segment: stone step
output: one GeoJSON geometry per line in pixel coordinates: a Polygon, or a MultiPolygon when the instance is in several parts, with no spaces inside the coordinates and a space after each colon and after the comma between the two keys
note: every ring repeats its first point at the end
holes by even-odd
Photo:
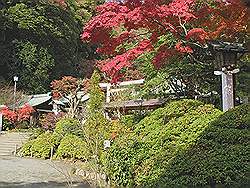
{"type": "Polygon", "coordinates": [[[7,135],[9,136],[5,135],[1,135],[0,137],[3,138],[16,138],[14,137],[19,138],[25,138],[30,136],[28,135],[7,135]]]}
{"type": "Polygon", "coordinates": [[[19,149],[25,142],[27,142],[31,134],[27,133],[22,133],[10,132],[0,133],[0,156],[9,156],[14,154],[15,150],[19,149]]]}
{"type": "Polygon", "coordinates": [[[0,139],[0,142],[9,141],[23,141],[29,139],[27,138],[23,138],[15,139],[7,138],[5,139],[0,139]]]}
{"type": "Polygon", "coordinates": [[[4,140],[0,141],[0,145],[2,143],[17,143],[15,142],[19,143],[26,142],[28,139],[24,140],[4,140]]]}
{"type": "Polygon", "coordinates": [[[0,150],[10,149],[10,150],[21,147],[21,145],[17,145],[15,146],[14,144],[13,146],[9,146],[5,147],[7,146],[0,147],[0,150]]]}
{"type": "Polygon", "coordinates": [[[21,145],[27,142],[3,142],[1,143],[0,141],[0,147],[1,145],[5,146],[12,145],[17,145],[15,144],[20,145],[21,145]]]}
{"type": "Polygon", "coordinates": [[[0,156],[9,156],[14,155],[10,152],[6,153],[2,153],[1,151],[0,156]]]}
{"type": "Polygon", "coordinates": [[[19,145],[24,143],[22,142],[3,142],[1,143],[0,141],[0,147],[2,145],[6,146],[7,145],[12,145],[19,144],[19,145]]]}

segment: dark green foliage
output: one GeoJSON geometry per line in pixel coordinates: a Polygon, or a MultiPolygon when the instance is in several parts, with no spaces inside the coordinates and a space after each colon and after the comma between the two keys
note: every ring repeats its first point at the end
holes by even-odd
{"type": "Polygon", "coordinates": [[[225,128],[242,129],[249,129],[250,123],[250,105],[248,104],[244,104],[230,110],[221,116],[215,121],[213,123],[214,126],[217,126],[221,128],[225,128]]]}
{"type": "Polygon", "coordinates": [[[56,127],[53,133],[53,137],[56,145],[59,145],[60,142],[63,137],[67,134],[71,134],[79,136],[82,135],[82,130],[79,121],[73,118],[62,118],[56,123],[56,127]]]}
{"type": "Polygon", "coordinates": [[[121,117],[120,122],[121,123],[128,127],[133,128],[136,123],[135,122],[136,120],[134,115],[125,115],[121,117]]]}
{"type": "MultiPolygon", "coordinates": [[[[112,146],[109,151],[104,162],[105,167],[112,182],[118,186],[126,186],[157,187],[156,182],[161,181],[160,177],[164,174],[172,160],[174,159],[177,154],[186,150],[193,145],[212,120],[219,116],[221,112],[209,105],[204,105],[200,102],[191,100],[180,100],[182,101],[172,102],[164,108],[157,109],[149,116],[143,119],[140,123],[136,125],[134,132],[117,139],[112,146]]],[[[159,187],[168,187],[167,184],[159,187]]]]}
{"type": "Polygon", "coordinates": [[[56,152],[56,157],[59,158],[70,158],[77,159],[86,160],[88,155],[88,149],[84,140],[75,135],[71,134],[67,134],[61,141],[59,146],[56,152]]]}
{"type": "Polygon", "coordinates": [[[236,96],[238,96],[242,99],[244,98],[248,98],[249,100],[250,83],[249,85],[250,79],[250,55],[249,53],[247,54],[240,59],[243,60],[239,63],[239,67],[240,71],[236,76],[235,74],[236,80],[236,87],[235,92],[236,90],[236,96]]]}
{"type": "Polygon", "coordinates": [[[136,124],[140,122],[143,118],[147,116],[150,112],[146,110],[144,111],[143,111],[137,110],[139,111],[135,111],[131,114],[127,115],[123,115],[119,120],[120,123],[124,126],[128,128],[134,129],[136,124]]]}
{"type": "Polygon", "coordinates": [[[20,81],[18,84],[20,87],[25,88],[28,90],[31,90],[36,93],[41,93],[45,92],[49,89],[50,81],[50,73],[55,65],[54,60],[51,54],[49,53],[47,48],[41,47],[37,47],[39,46],[28,41],[15,41],[15,58],[14,56],[15,61],[9,64],[9,67],[11,71],[16,73],[19,77],[20,81]]]}
{"type": "Polygon", "coordinates": [[[13,124],[7,120],[8,119],[3,118],[2,126],[2,130],[4,131],[8,131],[9,130],[14,129],[15,125],[14,127],[14,124],[13,124]]]}
{"type": "MultiPolygon", "coordinates": [[[[39,92],[46,92],[49,88],[49,84],[53,79],[57,79],[63,75],[71,75],[76,77],[81,76],[86,73],[84,67],[86,67],[86,59],[92,59],[94,56],[92,47],[88,46],[80,41],[80,36],[83,26],[81,22],[77,17],[76,10],[70,7],[62,7],[57,4],[53,4],[46,0],[16,0],[14,1],[5,1],[0,4],[0,71],[1,79],[6,80],[8,83],[14,75],[18,75],[20,79],[18,86],[29,93],[39,92]]],[[[84,13],[80,15],[84,18],[84,13]]]]}
{"type": "MultiPolygon", "coordinates": [[[[208,52],[204,49],[194,48],[197,50],[195,54],[199,55],[201,57],[195,57],[192,55],[186,55],[182,57],[178,56],[173,57],[164,59],[161,60],[162,65],[160,69],[156,69],[152,64],[153,59],[155,52],[146,53],[142,55],[137,59],[138,69],[141,70],[145,77],[145,82],[140,93],[143,98],[168,98],[169,96],[178,98],[182,97],[189,98],[194,98],[198,96],[203,99],[210,103],[218,105],[219,96],[210,93],[216,91],[220,94],[220,86],[219,77],[214,76],[213,71],[214,71],[213,62],[206,57],[208,52]],[[203,97],[205,93],[211,96],[208,98],[203,97]]],[[[157,45],[156,44],[156,49],[162,44],[167,44],[167,46],[171,46],[176,43],[175,39],[171,34],[166,36],[162,36],[157,45]]]]}

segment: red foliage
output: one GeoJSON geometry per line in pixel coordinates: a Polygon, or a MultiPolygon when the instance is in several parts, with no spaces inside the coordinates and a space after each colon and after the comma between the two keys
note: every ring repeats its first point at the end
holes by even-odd
{"type": "Polygon", "coordinates": [[[34,111],[33,107],[28,104],[25,104],[24,106],[20,108],[15,111],[11,110],[7,107],[6,107],[2,109],[1,110],[2,115],[3,113],[4,118],[5,118],[12,123],[15,124],[19,122],[26,121],[24,120],[29,120],[29,119],[31,115],[34,111]]]}
{"type": "Polygon", "coordinates": [[[4,118],[5,118],[12,123],[15,123],[16,122],[18,118],[17,119],[17,114],[13,111],[8,108],[9,107],[4,107],[6,108],[1,109],[1,113],[2,113],[4,118]]]}
{"type": "Polygon", "coordinates": [[[141,41],[139,45],[137,47],[130,50],[120,55],[115,56],[112,60],[112,61],[107,62],[102,68],[101,70],[107,73],[113,78],[111,82],[115,82],[119,80],[116,79],[120,76],[119,71],[123,69],[122,68],[130,66],[133,59],[134,59],[146,51],[151,49],[152,47],[152,46],[149,40],[143,40],[145,41],[141,41]]]}
{"type": "Polygon", "coordinates": [[[153,50],[160,36],[170,33],[175,37],[177,42],[175,46],[171,45],[160,48],[153,62],[157,68],[161,63],[159,62],[172,55],[176,55],[172,52],[179,53],[193,53],[194,43],[201,45],[205,43],[207,39],[214,39],[222,36],[231,38],[239,34],[239,32],[246,32],[246,27],[248,19],[247,9],[237,0],[225,1],[219,0],[213,3],[217,6],[210,6],[211,0],[206,1],[186,0],[174,0],[170,1],[162,0],[123,0],[125,1],[109,2],[97,7],[97,15],[84,27],[84,31],[81,36],[82,40],[88,41],[99,45],[98,52],[104,54],[108,59],[103,61],[101,69],[106,73],[115,81],[122,77],[122,69],[131,67],[133,60],[144,52],[153,50]],[[130,43],[132,47],[126,48],[121,46],[125,43],[130,43]],[[164,47],[167,51],[163,51],[164,47]]]}
{"type": "Polygon", "coordinates": [[[53,90],[53,96],[54,98],[58,98],[63,96],[64,93],[69,94],[69,92],[76,90],[77,86],[78,79],[71,76],[65,76],[60,80],[55,80],[51,82],[51,87],[53,90]]]}
{"type": "Polygon", "coordinates": [[[167,63],[166,62],[162,60],[166,60],[168,62],[169,62],[168,59],[172,57],[173,55],[177,53],[175,49],[168,48],[167,46],[161,46],[158,51],[155,57],[154,58],[152,63],[154,64],[155,68],[159,69],[160,68],[164,65],[163,64],[167,63]]]}
{"type": "Polygon", "coordinates": [[[205,43],[205,39],[207,39],[207,35],[208,35],[206,31],[204,29],[200,28],[194,28],[190,30],[189,30],[186,36],[187,41],[188,40],[193,39],[196,41],[198,41],[202,44],[205,43]]]}
{"type": "Polygon", "coordinates": [[[197,16],[200,21],[196,23],[199,24],[199,27],[207,28],[208,32],[207,32],[210,39],[215,39],[220,38],[233,41],[244,33],[246,33],[250,31],[247,31],[247,26],[249,22],[249,10],[241,0],[217,0],[215,3],[215,8],[210,7],[207,5],[202,8],[198,11],[197,12],[197,16]]]}
{"type": "Polygon", "coordinates": [[[183,46],[183,43],[182,42],[178,42],[175,47],[177,51],[181,52],[182,53],[193,53],[193,51],[191,47],[189,46],[183,46]]]}
{"type": "Polygon", "coordinates": [[[82,89],[87,89],[88,83],[88,81],[86,80],[82,81],[82,82],[76,78],[75,78],[71,76],[65,76],[60,80],[55,80],[51,82],[51,86],[53,94],[53,98],[59,98],[63,96],[75,95],[76,93],[82,89]]]}
{"type": "Polygon", "coordinates": [[[41,117],[43,118],[40,119],[41,125],[41,127],[46,130],[54,130],[55,127],[57,122],[66,115],[64,114],[66,113],[61,112],[56,115],[53,113],[49,113],[41,117]]]}
{"type": "Polygon", "coordinates": [[[18,118],[17,120],[20,122],[25,120],[29,120],[30,116],[34,111],[33,107],[28,104],[25,104],[24,106],[19,109],[18,109],[16,113],[18,118]]]}

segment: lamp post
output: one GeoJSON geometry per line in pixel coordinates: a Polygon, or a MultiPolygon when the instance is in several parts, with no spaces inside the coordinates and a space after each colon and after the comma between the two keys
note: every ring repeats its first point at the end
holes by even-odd
{"type": "Polygon", "coordinates": [[[214,41],[210,43],[210,48],[211,46],[212,53],[215,59],[215,67],[216,71],[214,71],[215,76],[216,75],[221,75],[222,81],[222,95],[223,111],[226,111],[234,107],[234,78],[233,80],[234,74],[235,74],[239,72],[239,68],[236,68],[237,62],[242,55],[246,52],[246,49],[241,45],[243,44],[214,41]]]}
{"type": "Polygon", "coordinates": [[[13,77],[14,81],[14,111],[16,108],[16,90],[18,78],[19,77],[15,76],[13,77]]]}

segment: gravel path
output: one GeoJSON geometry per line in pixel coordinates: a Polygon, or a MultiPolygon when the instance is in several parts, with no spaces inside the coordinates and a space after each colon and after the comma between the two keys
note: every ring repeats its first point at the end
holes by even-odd
{"type": "Polygon", "coordinates": [[[40,188],[58,188],[69,187],[67,182],[72,182],[70,187],[89,188],[88,184],[78,183],[82,181],[75,176],[66,175],[72,172],[72,166],[68,164],[58,161],[43,160],[37,159],[22,158],[7,156],[0,156],[0,187],[17,188],[15,187],[40,188]]]}

